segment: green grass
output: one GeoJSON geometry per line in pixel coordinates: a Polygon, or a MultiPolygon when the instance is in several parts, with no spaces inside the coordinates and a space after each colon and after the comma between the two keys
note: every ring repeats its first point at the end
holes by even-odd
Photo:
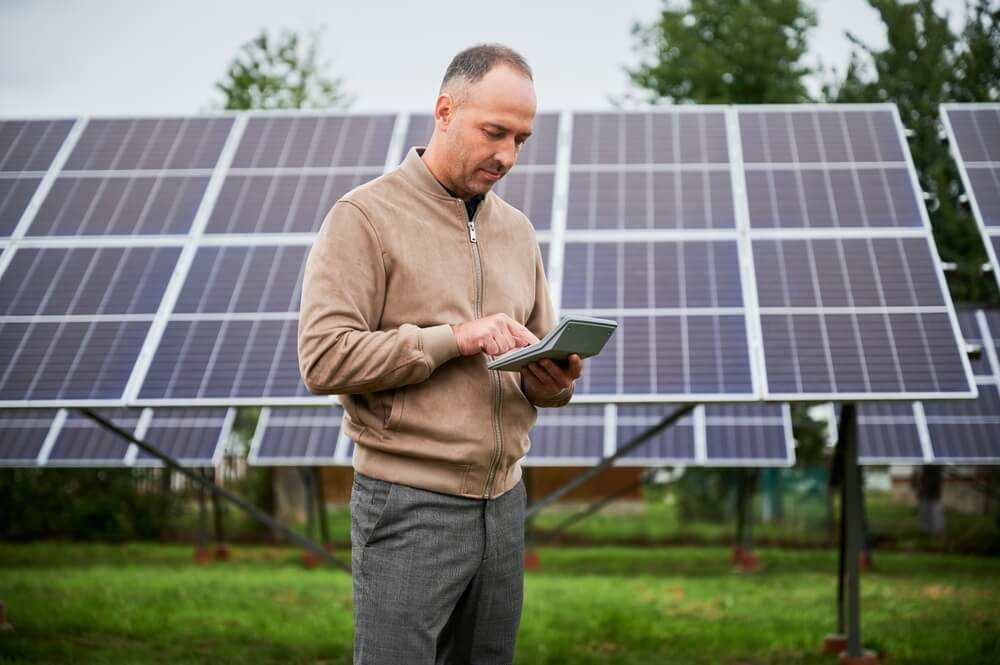
{"type": "MultiPolygon", "coordinates": [[[[351,652],[351,589],[348,575],[331,569],[303,570],[296,550],[270,547],[235,547],[231,562],[193,566],[190,547],[137,544],[117,546],[41,543],[0,546],[0,594],[16,630],[0,635],[0,663],[273,663],[348,664],[351,652]]],[[[761,549],[762,569],[752,574],[731,571],[728,548],[543,548],[541,571],[526,575],[526,598],[516,662],[531,665],[580,664],[815,664],[836,662],[817,651],[822,636],[834,627],[836,553],[829,550],[789,551],[761,549]]],[[[863,624],[866,645],[879,651],[886,664],[1000,663],[1000,560],[937,554],[881,553],[862,584],[863,624]]]]}

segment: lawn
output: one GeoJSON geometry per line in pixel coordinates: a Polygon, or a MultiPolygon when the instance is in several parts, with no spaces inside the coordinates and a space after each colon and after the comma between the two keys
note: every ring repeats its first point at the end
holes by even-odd
{"type": "MultiPolygon", "coordinates": [[[[189,546],[132,544],[119,545],[42,544],[0,545],[0,594],[15,630],[0,634],[0,663],[350,663],[351,599],[349,576],[335,570],[301,568],[297,550],[259,546],[235,546],[231,562],[193,565],[189,546]]],[[[835,663],[817,652],[822,636],[834,627],[835,553],[828,550],[793,551],[761,549],[762,569],[751,574],[732,571],[728,548],[691,548],[570,547],[541,549],[542,570],[529,573],[516,662],[524,664],[696,664],[835,663]]],[[[881,652],[884,663],[1000,663],[1000,559],[888,552],[878,555],[876,570],[865,574],[862,587],[865,644],[881,652]]]]}

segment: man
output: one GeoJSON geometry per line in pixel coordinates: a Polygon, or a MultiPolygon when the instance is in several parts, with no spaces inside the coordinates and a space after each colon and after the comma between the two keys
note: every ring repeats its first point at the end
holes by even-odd
{"type": "Polygon", "coordinates": [[[555,325],[537,240],[528,219],[490,190],[513,166],[520,148],[531,134],[536,106],[531,70],[520,54],[500,45],[481,45],[459,53],[447,69],[434,109],[435,129],[426,150],[411,149],[399,168],[343,196],[326,217],[305,268],[298,342],[301,373],[311,392],[343,394],[345,432],[356,442],[351,508],[356,664],[511,663],[522,604],[525,493],[518,460],[525,455],[537,406],[561,406],[569,402],[583,363],[574,355],[565,370],[547,359],[516,373],[487,370],[487,359],[535,342],[555,325]]]}

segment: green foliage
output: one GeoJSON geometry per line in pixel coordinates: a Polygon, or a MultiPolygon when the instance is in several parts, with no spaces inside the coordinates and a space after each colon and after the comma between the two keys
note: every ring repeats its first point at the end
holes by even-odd
{"type": "Polygon", "coordinates": [[[852,35],[848,35],[857,48],[842,79],[825,86],[825,97],[832,102],[893,102],[898,106],[903,123],[911,130],[910,148],[922,187],[933,196],[930,215],[937,246],[944,260],[958,263],[958,272],[950,280],[952,296],[959,300],[980,301],[996,296],[991,281],[982,277],[980,269],[986,258],[979,232],[969,212],[959,204],[960,181],[948,148],[939,137],[939,104],[952,101],[989,101],[997,98],[1000,67],[1000,26],[997,9],[989,9],[987,0],[982,0],[967,15],[966,26],[961,35],[953,34],[946,15],[936,13],[932,0],[868,0],[880,15],[887,32],[887,45],[881,49],[866,45],[852,35]]]}
{"type": "Polygon", "coordinates": [[[351,96],[344,92],[342,79],[326,77],[323,73],[324,63],[319,62],[319,32],[313,32],[305,43],[296,33],[285,31],[275,39],[262,30],[257,36],[242,47],[239,55],[231,63],[223,80],[216,83],[216,87],[223,95],[222,108],[230,110],[348,107],[352,101],[351,96]]]}
{"type": "Polygon", "coordinates": [[[635,85],[647,91],[650,101],[710,103],[795,103],[810,99],[802,80],[811,70],[801,62],[807,50],[807,34],[816,24],[815,14],[800,0],[692,0],[687,7],[665,0],[659,20],[651,25],[634,24],[635,49],[641,57],[641,64],[627,72],[635,85]]]}
{"type": "Polygon", "coordinates": [[[152,475],[152,470],[32,469],[2,469],[0,473],[0,540],[63,539],[115,541],[158,538],[166,532],[171,517],[176,508],[170,497],[150,488],[154,483],[145,483],[146,491],[140,489],[139,477],[152,475]]]}

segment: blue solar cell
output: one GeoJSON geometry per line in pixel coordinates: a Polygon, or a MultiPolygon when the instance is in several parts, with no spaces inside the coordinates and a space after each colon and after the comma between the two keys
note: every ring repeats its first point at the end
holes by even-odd
{"type": "Polygon", "coordinates": [[[23,315],[99,314],[104,315],[131,314],[154,314],[157,310],[181,251],[173,247],[122,247],[82,248],[19,248],[0,279],[0,316],[23,315]]]}
{"type": "Polygon", "coordinates": [[[567,240],[564,256],[562,307],[570,309],[739,307],[743,304],[737,241],[579,242],[567,240]]]}
{"type": "Polygon", "coordinates": [[[313,174],[285,174],[229,175],[225,180],[207,225],[206,233],[309,233],[318,231],[324,218],[337,200],[349,191],[377,176],[379,172],[368,172],[313,174]]]}
{"type": "Polygon", "coordinates": [[[746,175],[750,220],[752,228],[845,228],[920,227],[923,223],[908,172],[904,167],[813,169],[808,170],[749,170],[746,175]]]}
{"type": "Polygon", "coordinates": [[[951,105],[946,112],[962,155],[964,162],[1000,162],[1000,111],[1000,105],[981,105],[973,108],[951,105]]]}
{"type": "Polygon", "coordinates": [[[311,464],[344,464],[350,462],[350,456],[336,457],[343,414],[341,407],[309,407],[305,408],[270,408],[265,418],[263,414],[254,438],[251,462],[256,465],[289,464],[300,466],[311,464]]]}
{"type": "Polygon", "coordinates": [[[587,368],[577,385],[577,394],[626,395],[652,394],[689,395],[753,394],[744,317],[740,315],[680,315],[676,316],[619,316],[619,328],[611,342],[600,355],[588,360],[587,368]]]}
{"type": "Polygon", "coordinates": [[[60,176],[54,183],[27,231],[28,236],[159,235],[182,235],[189,231],[202,200],[209,176],[174,176],[162,174],[155,176],[124,176],[94,177],[60,176]]]}
{"type": "MultiPolygon", "coordinates": [[[[983,223],[986,227],[1000,228],[1000,167],[975,167],[966,165],[967,172],[973,195],[981,215],[983,223]]],[[[996,139],[1000,143],[1000,135],[996,139]]]]}
{"type": "Polygon", "coordinates": [[[177,118],[107,119],[90,120],[76,144],[64,168],[71,171],[118,170],[209,169],[215,166],[233,123],[232,117],[202,118],[193,117],[177,118]]]}
{"type": "Polygon", "coordinates": [[[979,385],[979,399],[923,404],[935,459],[944,461],[989,462],[995,463],[1000,462],[1000,394],[996,385],[979,385]]]}
{"type": "Polygon", "coordinates": [[[233,313],[293,312],[298,310],[302,275],[308,250],[308,246],[212,246],[199,249],[192,264],[183,288],[174,309],[174,313],[233,313]]]}
{"type": "Polygon", "coordinates": [[[251,118],[247,124],[232,164],[234,168],[354,167],[372,166],[382,167],[385,163],[396,115],[354,115],[332,116],[275,115],[251,118]]]}
{"type": "MultiPolygon", "coordinates": [[[[645,462],[653,464],[660,464],[672,462],[689,463],[695,461],[695,428],[692,415],[689,414],[672,426],[662,431],[643,444],[620,459],[616,464],[624,466],[645,462]]],[[[627,444],[635,437],[646,432],[668,415],[674,407],[669,405],[650,406],[644,405],[622,405],[618,407],[617,430],[617,439],[619,449],[627,444]]]]}
{"type": "Polygon", "coordinates": [[[52,426],[56,411],[50,410],[16,409],[12,410],[0,410],[0,466],[34,466],[52,426]]]}
{"type": "MultiPolygon", "coordinates": [[[[143,438],[145,442],[153,446],[185,466],[212,466],[220,459],[228,432],[229,422],[226,409],[156,409],[143,438]]],[[[159,466],[162,464],[157,457],[139,448],[135,461],[135,466],[159,466]]]]}
{"type": "Polygon", "coordinates": [[[692,169],[678,172],[630,171],[611,170],[577,171],[570,174],[567,219],[567,230],[609,229],[628,230],[669,229],[734,229],[735,225],[731,179],[728,170],[692,169]]]}
{"type": "Polygon", "coordinates": [[[6,237],[11,236],[30,202],[42,178],[36,177],[22,177],[13,178],[0,178],[0,237],[6,237]]]}
{"type": "MultiPolygon", "coordinates": [[[[118,467],[126,465],[126,457],[131,443],[104,428],[88,417],[72,410],[58,434],[46,461],[46,466],[81,467],[118,467]]],[[[100,415],[110,420],[119,427],[134,434],[141,412],[137,410],[117,409],[119,410],[98,410],[100,415]]]]}
{"type": "Polygon", "coordinates": [[[69,120],[53,120],[21,121],[0,121],[0,172],[32,172],[47,171],[72,128],[75,121],[69,120]]]}
{"type": "Polygon", "coordinates": [[[531,447],[525,461],[526,465],[539,464],[565,464],[567,460],[572,460],[576,463],[595,462],[604,457],[604,428],[605,424],[604,407],[600,405],[572,405],[559,409],[540,409],[538,421],[530,436],[531,447]]]}
{"type": "Polygon", "coordinates": [[[296,350],[297,319],[284,320],[185,320],[169,322],[140,391],[140,399],[262,398],[275,397],[304,397],[309,395],[300,377],[296,350]]]}
{"type": "Polygon", "coordinates": [[[890,162],[904,162],[904,154],[892,113],[887,110],[848,110],[825,108],[820,110],[794,110],[782,111],[741,109],[739,119],[744,161],[748,163],[890,162]]]}
{"type": "Polygon", "coordinates": [[[728,151],[724,112],[716,110],[692,112],[575,113],[573,117],[572,158],[572,164],[621,164],[728,163],[728,151]]]}
{"type": "Polygon", "coordinates": [[[145,321],[34,322],[0,321],[0,401],[49,400],[120,400],[150,325],[145,321]]]}
{"type": "Polygon", "coordinates": [[[854,314],[765,314],[761,316],[767,377],[772,394],[863,393],[924,393],[963,392],[968,384],[948,316],[941,313],[909,314],[858,313],[854,314]]]}
{"type": "Polygon", "coordinates": [[[760,239],[753,242],[755,272],[758,285],[758,302],[761,307],[856,307],[940,306],[945,304],[927,242],[924,238],[848,238],[840,239],[817,238],[813,239],[760,239]]]}

